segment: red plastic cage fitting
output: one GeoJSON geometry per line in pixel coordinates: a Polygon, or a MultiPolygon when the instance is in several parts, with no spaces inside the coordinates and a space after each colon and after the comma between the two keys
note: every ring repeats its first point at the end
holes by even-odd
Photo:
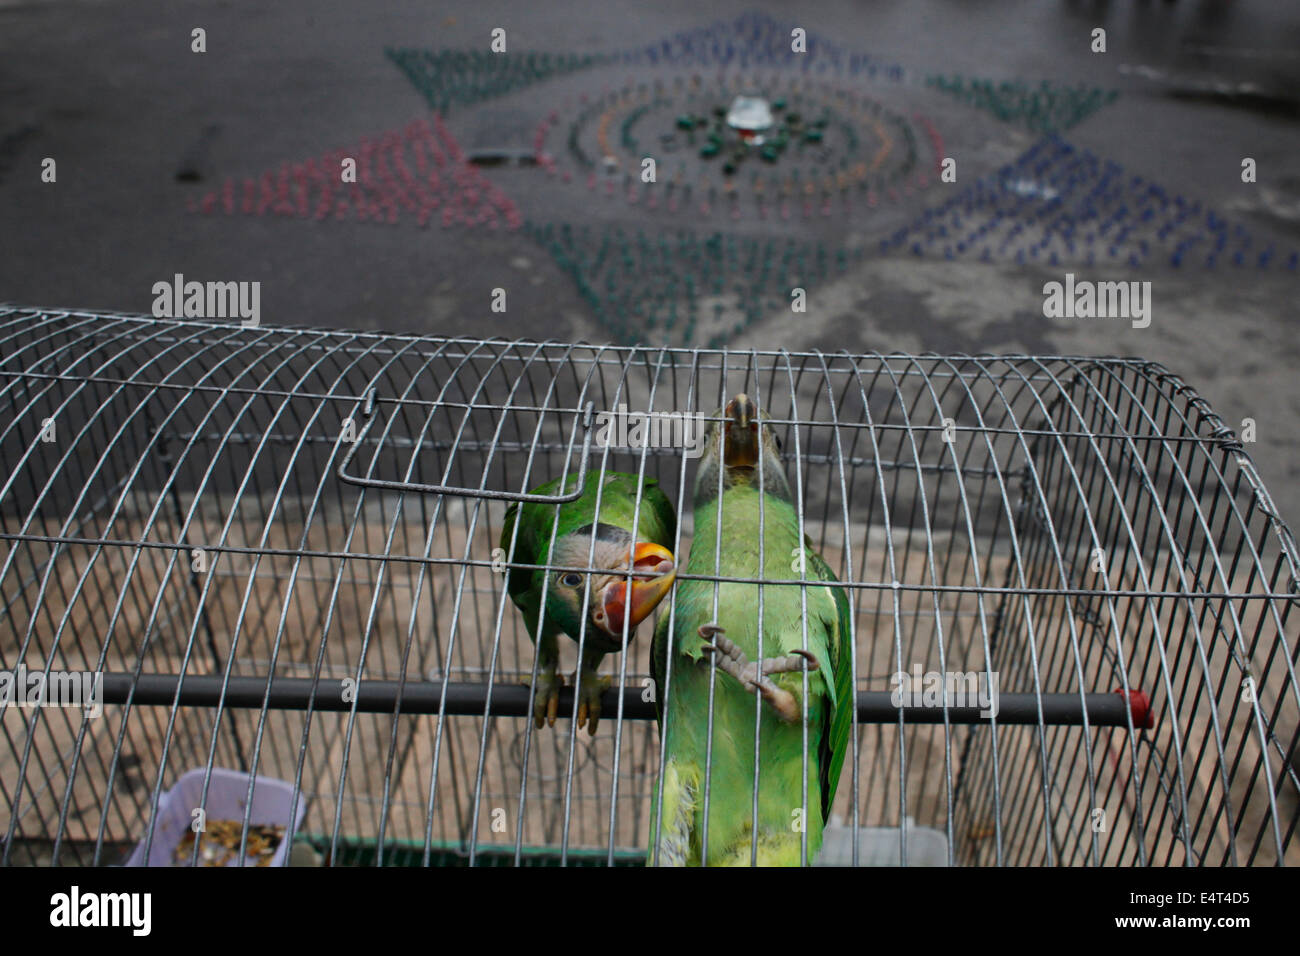
{"type": "MultiPolygon", "coordinates": [[[[1148,694],[1142,691],[1131,690],[1127,692],[1132,720],[1134,728],[1145,729],[1149,730],[1154,728],[1154,719],[1148,694]]],[[[1126,696],[1122,688],[1115,688],[1114,693],[1120,696],[1126,696]]]]}

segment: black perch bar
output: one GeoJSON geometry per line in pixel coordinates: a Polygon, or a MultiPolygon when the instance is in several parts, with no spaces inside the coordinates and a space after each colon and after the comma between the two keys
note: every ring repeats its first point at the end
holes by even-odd
{"type": "MultiPolygon", "coordinates": [[[[265,701],[270,710],[352,711],[368,713],[395,713],[400,698],[400,713],[476,716],[526,717],[529,713],[529,687],[505,682],[492,686],[479,682],[451,682],[364,680],[357,683],[354,692],[345,696],[343,682],[336,679],[276,678],[269,687],[265,678],[230,676],[223,695],[223,677],[216,675],[185,676],[178,702],[184,706],[216,706],[223,701],[227,707],[260,709],[265,701]]],[[[1040,709],[1044,725],[1082,726],[1084,706],[1091,726],[1127,727],[1130,708],[1122,691],[1107,693],[1071,694],[999,693],[995,721],[1004,725],[1038,725],[1040,709]]],[[[169,707],[176,699],[179,675],[104,673],[101,686],[103,703],[169,707]]],[[[900,708],[892,702],[890,691],[857,693],[857,718],[860,723],[897,723],[900,708]]],[[[623,717],[634,720],[654,719],[654,703],[644,700],[640,686],[630,686],[623,691],[623,717]]],[[[1142,691],[1128,691],[1134,728],[1150,729],[1155,725],[1148,696],[1142,691]]],[[[901,708],[905,723],[936,724],[945,721],[943,707],[907,705],[901,708]]],[[[947,722],[960,725],[990,723],[979,706],[948,707],[947,722]]],[[[609,720],[618,712],[619,692],[613,688],[603,694],[602,713],[609,720]]],[[[573,688],[562,688],[558,713],[573,714],[573,688]]]]}

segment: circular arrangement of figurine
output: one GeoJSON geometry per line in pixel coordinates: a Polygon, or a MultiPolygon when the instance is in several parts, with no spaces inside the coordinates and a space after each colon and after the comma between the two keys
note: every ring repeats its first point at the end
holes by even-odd
{"type": "Polygon", "coordinates": [[[795,74],[743,72],[704,78],[699,73],[626,84],[581,100],[569,116],[555,109],[540,122],[533,143],[541,163],[550,173],[651,211],[706,217],[716,214],[781,218],[827,216],[906,197],[935,181],[943,142],[934,124],[921,114],[906,116],[857,88],[795,74]]]}

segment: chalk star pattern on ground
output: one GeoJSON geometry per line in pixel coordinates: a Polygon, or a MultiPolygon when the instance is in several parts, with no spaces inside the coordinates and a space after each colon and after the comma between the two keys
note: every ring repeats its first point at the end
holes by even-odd
{"type": "Polygon", "coordinates": [[[1231,221],[1196,200],[1166,188],[1052,135],[1033,145],[1015,161],[935,207],[925,210],[915,221],[879,243],[882,254],[900,251],[916,255],[1063,266],[1123,266],[1136,268],[1162,264],[1175,268],[1296,269],[1300,254],[1231,221]]]}
{"type": "Polygon", "coordinates": [[[587,53],[389,48],[385,53],[418,90],[433,115],[306,162],[288,163],[255,179],[231,179],[192,205],[197,211],[381,223],[521,229],[572,279],[595,320],[614,341],[720,346],[792,305],[797,289],[806,297],[869,253],[1051,266],[1297,268],[1296,254],[1181,195],[1067,143],[1058,135],[1114,101],[1116,92],[1088,85],[989,79],[912,71],[805,31],[803,53],[792,48],[792,24],[752,12],[618,52],[587,53]],[[467,123],[484,104],[500,100],[536,122],[530,127],[532,157],[543,186],[518,192],[522,207],[468,158],[448,124],[467,123]],[[980,150],[1000,127],[1047,134],[1007,165],[981,164],[980,150]],[[981,116],[953,143],[940,130],[955,116],[981,116]],[[336,170],[344,154],[358,159],[356,184],[340,183],[336,170]],[[942,180],[942,163],[950,155],[962,164],[961,186],[942,180]],[[655,160],[653,181],[643,178],[646,158],[655,160]]]}
{"type": "Polygon", "coordinates": [[[466,159],[464,152],[437,114],[358,142],[349,147],[332,150],[307,161],[282,164],[277,171],[266,171],[257,179],[226,179],[220,188],[209,192],[191,208],[206,214],[272,216],[323,221],[332,219],[395,225],[404,217],[424,228],[439,220],[444,227],[456,225],[519,228],[524,224],[517,205],[466,159]],[[355,182],[344,182],[342,172],[346,160],[355,161],[355,182]]]}

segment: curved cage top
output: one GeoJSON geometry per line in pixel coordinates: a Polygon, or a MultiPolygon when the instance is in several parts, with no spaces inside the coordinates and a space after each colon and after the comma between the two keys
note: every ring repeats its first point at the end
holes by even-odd
{"type": "Polygon", "coordinates": [[[1267,864],[1300,860],[1295,607],[1300,566],[1296,545],[1237,436],[1179,376],[1142,359],[705,350],[495,341],[215,324],[0,305],[0,524],[0,667],[101,674],[103,716],[89,721],[67,708],[8,709],[0,726],[0,838],[4,861],[114,862],[159,830],[159,804],[188,770],[224,768],[286,781],[303,815],[290,829],[334,862],[624,862],[642,857],[659,763],[658,740],[644,696],[649,636],[608,660],[610,715],[590,740],[566,721],[539,731],[526,719],[534,648],[504,589],[498,541],[508,501],[559,475],[615,470],[656,477],[681,516],[676,553],[688,549],[696,430],[739,390],[755,398],[778,436],[803,527],[851,598],[858,716],[831,820],[859,860],[864,838],[883,833],[897,863],[927,830],[951,864],[1267,864]],[[902,707],[888,698],[894,674],[998,674],[1002,712],[987,719],[958,706],[902,707]]]}

